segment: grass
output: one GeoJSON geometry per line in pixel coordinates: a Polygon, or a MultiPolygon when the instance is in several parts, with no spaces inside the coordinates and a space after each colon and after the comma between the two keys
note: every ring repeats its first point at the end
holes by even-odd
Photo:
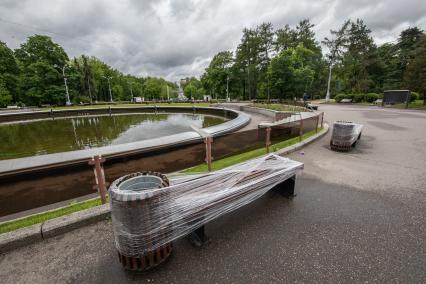
{"type": "MultiPolygon", "coordinates": [[[[410,102],[408,106],[409,109],[425,109],[426,107],[426,105],[423,104],[423,100],[415,100],[414,102],[410,102]]],[[[404,109],[406,108],[406,104],[404,103],[401,104],[389,105],[385,106],[391,108],[397,108],[404,109]]],[[[365,102],[361,102],[359,103],[348,103],[351,104],[358,105],[362,105],[371,106],[376,104],[365,102]]],[[[341,104],[334,101],[336,100],[333,99],[328,102],[322,101],[318,103],[323,104],[341,104]]],[[[341,103],[342,105],[346,103],[341,103]]],[[[377,106],[381,106],[380,104],[377,106]]]]}
{"type": "Polygon", "coordinates": [[[0,223],[0,234],[16,230],[20,228],[27,227],[32,225],[41,223],[46,221],[52,219],[73,213],[79,211],[101,205],[100,197],[96,199],[93,199],[76,203],[72,203],[68,206],[33,215],[15,220],[0,223]]]}
{"type": "MultiPolygon", "coordinates": [[[[89,200],[76,203],[71,203],[70,205],[60,208],[22,218],[15,220],[0,223],[0,234],[37,224],[59,217],[101,205],[100,197],[99,198],[89,200]]],[[[266,154],[266,149],[264,147],[228,157],[213,162],[212,165],[213,170],[219,170],[248,160],[253,159],[266,154]]],[[[271,151],[274,152],[284,148],[295,144],[299,142],[299,137],[295,137],[290,139],[271,145],[271,151]]],[[[202,164],[183,171],[183,173],[194,173],[207,172],[207,164],[202,164]]],[[[313,130],[302,135],[302,141],[316,134],[315,130],[313,130]]],[[[318,132],[322,130],[322,128],[318,128],[318,132]]]]}
{"type": "Polygon", "coordinates": [[[96,108],[107,108],[112,107],[110,108],[119,107],[133,107],[154,106],[188,106],[207,107],[211,105],[207,103],[198,103],[194,104],[190,103],[168,103],[146,104],[138,104],[124,103],[122,104],[116,104],[94,105],[88,105],[78,106],[80,105],[73,106],[51,107],[44,107],[39,109],[44,110],[52,110],[50,109],[57,110],[79,109],[96,108]]]}
{"type": "MultiPolygon", "coordinates": [[[[266,154],[266,150],[263,146],[262,148],[257,149],[231,156],[212,162],[212,170],[218,170],[252,159],[259,157],[266,154]]],[[[299,142],[299,137],[295,137],[272,145],[271,146],[271,151],[274,152],[284,148],[295,144],[299,142]]],[[[206,164],[201,164],[183,171],[183,173],[200,173],[209,171],[206,164]]],[[[305,133],[302,137],[302,141],[316,134],[315,130],[305,133]]],[[[319,127],[318,132],[323,129],[319,127]]]]}
{"type": "MultiPolygon", "coordinates": [[[[409,109],[422,109],[426,108],[426,105],[423,104],[423,100],[416,100],[414,101],[409,103],[408,106],[409,109]]],[[[404,109],[406,108],[406,104],[397,104],[393,105],[388,106],[390,107],[396,108],[400,108],[404,109]]]]}
{"type": "Polygon", "coordinates": [[[322,99],[317,102],[320,104],[337,104],[337,103],[334,99],[330,99],[328,102],[324,99],[322,99]]]}
{"type": "Polygon", "coordinates": [[[303,107],[291,105],[281,104],[271,104],[257,103],[254,103],[249,105],[249,106],[254,107],[268,109],[277,111],[290,112],[296,112],[305,111],[307,110],[303,107]]]}

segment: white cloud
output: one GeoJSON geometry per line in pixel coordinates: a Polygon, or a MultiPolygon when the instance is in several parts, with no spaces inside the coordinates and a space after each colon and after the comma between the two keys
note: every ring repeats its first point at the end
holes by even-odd
{"type": "Polygon", "coordinates": [[[182,0],[108,1],[95,0],[91,1],[75,0],[71,1],[35,0],[18,1],[4,0],[0,3],[0,39],[13,48],[17,47],[29,36],[35,33],[50,35],[57,42],[62,45],[70,56],[85,54],[98,57],[121,71],[138,75],[163,76],[173,81],[185,76],[200,76],[213,54],[223,50],[234,50],[240,39],[243,27],[253,27],[264,21],[273,23],[276,29],[286,24],[295,25],[300,19],[309,18],[314,23],[318,41],[328,34],[328,30],[338,28],[346,18],[362,18],[372,31],[377,43],[395,40],[401,30],[409,26],[418,25],[425,30],[426,24],[426,2],[421,0],[389,0],[375,1],[365,0],[349,1],[327,0],[309,1],[305,0],[233,1],[182,0]]]}

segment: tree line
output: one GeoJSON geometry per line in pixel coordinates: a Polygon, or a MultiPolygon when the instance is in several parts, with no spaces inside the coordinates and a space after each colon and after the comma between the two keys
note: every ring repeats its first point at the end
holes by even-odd
{"type": "Polygon", "coordinates": [[[193,93],[210,95],[214,98],[226,99],[227,89],[231,99],[291,99],[307,94],[312,98],[323,98],[328,91],[332,97],[340,93],[352,94],[359,93],[380,93],[387,89],[408,89],[420,93],[421,98],[426,91],[426,36],[423,30],[416,27],[407,28],[401,32],[396,42],[390,42],[377,46],[371,35],[371,31],[361,19],[345,21],[339,29],[330,31],[330,36],[321,41],[325,49],[315,40],[314,25],[308,20],[302,20],[294,28],[287,25],[282,28],[274,29],[271,23],[263,23],[252,29],[244,28],[241,40],[235,51],[222,51],[215,55],[199,81],[192,84],[193,93]]]}
{"type": "MultiPolygon", "coordinates": [[[[410,27],[401,32],[396,42],[390,42],[377,46],[371,35],[371,31],[362,20],[347,20],[320,43],[316,41],[314,26],[308,19],[300,21],[294,28],[288,25],[275,30],[271,23],[263,23],[253,28],[244,28],[240,42],[234,51],[222,51],[216,54],[200,78],[187,78],[181,85],[187,98],[202,99],[204,95],[209,95],[214,99],[225,99],[228,93],[231,99],[249,100],[258,99],[277,99],[286,100],[306,94],[313,98],[321,98],[329,94],[333,97],[338,94],[357,94],[380,93],[387,89],[407,89],[420,93],[419,98],[425,98],[426,86],[426,35],[419,27],[410,27]]],[[[96,58],[83,55],[70,59],[63,48],[47,36],[35,35],[30,37],[19,48],[12,50],[4,43],[0,41],[0,106],[11,104],[36,105],[51,104],[63,105],[66,101],[64,85],[64,74],[67,81],[71,101],[75,103],[88,103],[99,101],[128,101],[133,97],[144,97],[148,100],[160,100],[176,94],[177,85],[161,78],[149,77],[139,77],[122,73],[96,58]]]]}
{"type": "Polygon", "coordinates": [[[150,77],[139,77],[128,74],[124,74],[95,57],[91,57],[84,55],[70,59],[64,49],[58,44],[52,41],[50,37],[42,35],[34,35],[29,38],[15,50],[10,49],[5,43],[0,41],[0,106],[5,106],[13,104],[32,106],[48,105],[62,105],[66,103],[64,76],[67,82],[69,96],[72,103],[91,103],[105,101],[129,101],[134,97],[144,97],[148,100],[156,100],[167,99],[168,92],[170,96],[176,93],[177,87],[175,83],[167,81],[162,78],[150,77]]]}

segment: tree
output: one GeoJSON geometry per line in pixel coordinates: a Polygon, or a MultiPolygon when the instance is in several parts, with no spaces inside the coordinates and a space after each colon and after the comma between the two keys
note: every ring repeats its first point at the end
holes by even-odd
{"type": "Polygon", "coordinates": [[[40,61],[31,64],[25,68],[20,80],[20,88],[23,94],[22,100],[25,104],[30,105],[53,104],[65,104],[65,92],[63,82],[58,71],[52,66],[46,62],[40,61]]]}
{"type": "Polygon", "coordinates": [[[411,27],[402,31],[399,36],[397,45],[399,58],[400,62],[401,74],[402,76],[407,66],[407,64],[413,56],[413,52],[416,48],[417,44],[423,35],[423,31],[417,27],[411,27]]]}
{"type": "Polygon", "coordinates": [[[371,70],[374,69],[377,62],[377,49],[370,34],[372,32],[367,27],[362,20],[358,19],[354,22],[351,22],[350,26],[347,32],[347,49],[343,57],[343,65],[341,69],[341,76],[345,82],[345,91],[356,93],[359,92],[367,92],[373,90],[376,82],[372,80],[372,74],[371,70]]]}
{"type": "Polygon", "coordinates": [[[203,99],[203,97],[205,94],[206,93],[201,82],[201,81],[194,77],[191,77],[184,86],[183,88],[185,96],[191,99],[203,99]]]}
{"type": "Polygon", "coordinates": [[[347,39],[346,36],[347,30],[350,24],[350,20],[346,20],[340,29],[335,31],[330,29],[330,31],[332,38],[325,37],[322,43],[326,46],[329,50],[327,57],[328,61],[329,69],[328,81],[327,86],[326,101],[330,100],[330,89],[332,74],[332,69],[334,64],[342,58],[342,55],[346,46],[347,39]]]}
{"type": "Polygon", "coordinates": [[[408,61],[404,78],[405,83],[411,90],[423,93],[423,104],[426,105],[426,35],[423,35],[419,40],[416,49],[414,50],[413,57],[408,61]]]}
{"type": "Polygon", "coordinates": [[[273,49],[273,39],[274,35],[272,23],[263,23],[256,28],[257,35],[260,39],[260,43],[259,62],[260,66],[259,71],[260,89],[263,96],[264,96],[265,92],[268,102],[270,98],[270,86],[269,77],[267,76],[267,72],[271,59],[271,53],[273,49]]]}
{"type": "Polygon", "coordinates": [[[275,43],[274,41],[275,50],[278,54],[279,53],[290,48],[295,48],[297,45],[297,33],[298,32],[293,29],[291,29],[289,25],[285,25],[284,28],[279,29],[275,32],[276,38],[275,43]]]}
{"type": "Polygon", "coordinates": [[[59,45],[53,42],[51,38],[47,36],[39,35],[36,35],[29,37],[25,43],[21,44],[20,48],[15,50],[15,56],[24,66],[28,66],[34,63],[41,61],[45,62],[51,65],[64,66],[69,60],[67,55],[63,48],[59,45]]]}
{"type": "Polygon", "coordinates": [[[0,76],[0,107],[4,107],[10,104],[11,103],[13,98],[12,97],[9,91],[6,87],[6,85],[2,78],[0,76]]]}
{"type": "Polygon", "coordinates": [[[283,99],[290,99],[294,97],[300,97],[308,89],[314,78],[315,54],[312,50],[305,48],[302,43],[295,48],[290,48],[282,52],[272,59],[268,74],[272,83],[272,92],[275,97],[283,99]]]}
{"type": "Polygon", "coordinates": [[[311,23],[310,23],[309,19],[305,19],[301,21],[300,21],[296,27],[296,39],[297,45],[301,43],[302,43],[304,47],[316,53],[321,53],[321,49],[315,39],[315,33],[313,29],[315,25],[311,23]]]}
{"type": "MultiPolygon", "coordinates": [[[[236,63],[239,70],[241,72],[239,77],[247,83],[244,86],[244,93],[247,88],[248,97],[249,100],[256,98],[258,83],[259,72],[260,68],[259,64],[260,60],[261,44],[261,39],[257,34],[256,30],[250,29],[244,29],[242,38],[241,42],[237,48],[236,55],[236,63]]],[[[243,98],[245,95],[243,92],[243,98]]]]}
{"type": "Polygon", "coordinates": [[[68,63],[68,57],[62,47],[55,43],[47,36],[36,35],[28,38],[28,40],[15,50],[15,55],[22,67],[22,75],[19,82],[20,94],[20,99],[27,104],[34,105],[38,105],[46,103],[65,104],[65,92],[62,75],[62,68],[68,63]]]}
{"type": "MultiPolygon", "coordinates": [[[[202,83],[210,93],[214,95],[215,98],[224,98],[226,93],[226,89],[227,83],[228,78],[232,76],[230,68],[232,67],[234,61],[232,52],[228,51],[223,51],[216,54],[213,58],[209,65],[205,70],[205,72],[201,79],[202,83]]],[[[192,81],[190,79],[189,83],[192,81]]],[[[197,85],[197,90],[199,87],[197,85]]]]}
{"type": "Polygon", "coordinates": [[[17,85],[20,71],[12,50],[3,42],[0,41],[0,78],[2,86],[2,96],[9,98],[3,100],[3,103],[7,101],[12,102],[8,99],[12,96],[12,100],[16,100],[17,85]]]}
{"type": "Polygon", "coordinates": [[[145,81],[143,85],[144,90],[143,92],[145,96],[148,100],[156,100],[163,99],[166,97],[165,88],[166,84],[165,80],[157,78],[152,77],[148,77],[145,81]]]}
{"type": "Polygon", "coordinates": [[[380,79],[380,82],[382,89],[397,89],[401,88],[402,69],[400,67],[400,61],[398,57],[398,46],[394,44],[390,43],[386,43],[378,47],[377,51],[382,65],[382,71],[383,69],[382,75],[380,79]]]}
{"type": "Polygon", "coordinates": [[[95,87],[93,74],[91,65],[90,64],[90,60],[86,55],[82,55],[77,58],[77,57],[72,60],[72,65],[78,73],[78,83],[76,87],[79,93],[80,100],[83,100],[92,103],[94,98],[95,91],[95,87]]]}

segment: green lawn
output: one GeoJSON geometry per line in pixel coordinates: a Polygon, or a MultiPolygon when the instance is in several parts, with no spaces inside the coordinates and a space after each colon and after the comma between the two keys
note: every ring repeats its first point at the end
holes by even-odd
{"type": "MultiPolygon", "coordinates": [[[[409,109],[421,109],[426,108],[426,105],[423,104],[423,100],[415,100],[414,102],[410,102],[408,106],[409,109]]],[[[394,108],[399,108],[404,109],[406,108],[406,104],[404,103],[402,104],[388,105],[385,107],[394,108]]],[[[361,102],[359,103],[351,103],[349,104],[360,105],[364,105],[369,106],[374,105],[373,103],[361,102]]],[[[327,103],[326,103],[325,100],[318,103],[322,104],[341,104],[334,101],[335,100],[331,100],[327,103]]],[[[342,103],[343,106],[346,103],[342,103]]]]}
{"type": "Polygon", "coordinates": [[[80,105],[73,106],[51,107],[40,108],[40,110],[52,110],[50,109],[57,110],[79,109],[96,108],[107,108],[112,107],[110,108],[119,107],[133,107],[154,106],[188,106],[207,107],[211,105],[207,103],[198,103],[194,104],[190,103],[171,103],[145,104],[140,104],[124,103],[122,104],[116,104],[94,105],[88,105],[78,106],[80,105]]]}
{"type": "Polygon", "coordinates": [[[268,109],[277,111],[290,112],[296,112],[305,111],[307,110],[303,107],[291,105],[281,104],[271,104],[257,103],[254,103],[249,105],[249,106],[254,107],[268,109]]]}
{"type": "Polygon", "coordinates": [[[73,203],[68,206],[38,214],[33,215],[19,219],[6,222],[0,223],[0,234],[12,231],[21,228],[44,222],[44,221],[66,215],[79,211],[101,205],[100,197],[96,199],[93,199],[77,203],[73,203]]]}
{"type": "MultiPolygon", "coordinates": [[[[212,170],[219,170],[229,166],[262,156],[266,154],[266,150],[263,146],[262,148],[257,149],[231,156],[212,162],[212,170]]],[[[295,137],[272,145],[271,146],[271,152],[274,152],[284,148],[295,144],[299,142],[299,137],[295,137]]],[[[183,171],[183,173],[195,173],[206,172],[208,171],[207,164],[201,164],[183,171]]],[[[315,130],[305,133],[302,137],[302,141],[316,134],[315,130]]],[[[318,132],[319,132],[323,129],[319,127],[318,132]]]]}
{"type": "MultiPolygon", "coordinates": [[[[21,228],[44,222],[50,219],[52,219],[86,209],[101,205],[101,201],[98,197],[97,199],[93,199],[76,203],[73,203],[68,206],[46,212],[33,215],[19,219],[6,222],[0,223],[0,234],[12,231],[21,228]]],[[[219,170],[229,166],[231,166],[266,154],[266,149],[264,147],[257,149],[231,156],[215,161],[212,164],[213,170],[219,170]]],[[[299,137],[295,137],[290,139],[271,145],[271,151],[274,152],[284,148],[295,144],[299,142],[299,137]]],[[[183,171],[183,173],[192,173],[207,172],[207,164],[202,164],[183,171]]],[[[314,130],[303,134],[302,139],[304,140],[314,135],[316,132],[314,130]]],[[[322,130],[320,127],[317,132],[322,130]]]]}
{"type": "MultiPolygon", "coordinates": [[[[423,100],[415,100],[414,102],[410,102],[408,106],[409,109],[415,109],[422,108],[426,108],[426,105],[423,104],[423,100]]],[[[406,108],[406,104],[395,104],[397,105],[392,105],[388,107],[401,108],[406,108]]]]}

